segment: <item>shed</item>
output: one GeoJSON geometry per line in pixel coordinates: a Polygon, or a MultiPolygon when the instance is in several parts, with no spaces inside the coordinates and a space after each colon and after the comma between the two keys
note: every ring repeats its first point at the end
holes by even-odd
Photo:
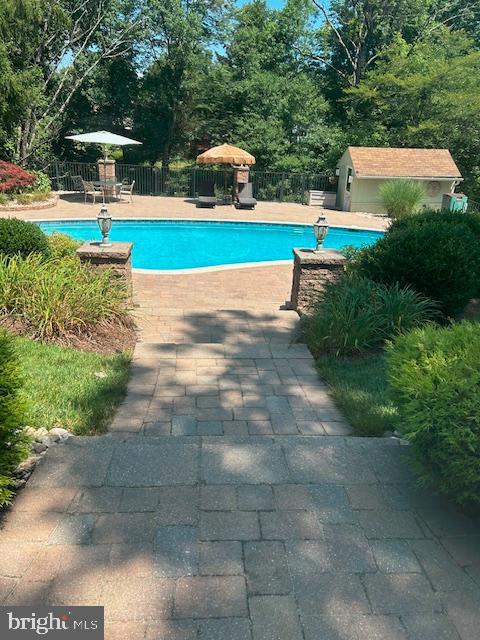
{"type": "Polygon", "coordinates": [[[463,178],[448,149],[392,148],[366,147],[348,147],[338,163],[338,185],[336,205],[339,210],[378,213],[385,213],[380,197],[379,190],[380,185],[387,180],[398,179],[409,179],[421,181],[425,191],[423,206],[439,209],[441,208],[443,194],[453,192],[456,186],[463,178]]]}

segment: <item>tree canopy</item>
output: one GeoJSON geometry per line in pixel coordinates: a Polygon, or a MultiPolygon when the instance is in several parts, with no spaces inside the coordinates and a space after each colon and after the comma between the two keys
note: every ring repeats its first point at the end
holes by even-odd
{"type": "Polygon", "coordinates": [[[234,0],[6,0],[0,5],[0,156],[24,164],[45,164],[53,157],[94,157],[95,149],[76,149],[62,138],[68,133],[103,128],[130,134],[144,141],[142,147],[124,150],[125,158],[134,162],[188,163],[210,145],[228,142],[245,147],[257,157],[257,167],[281,171],[331,171],[347,144],[434,147],[449,147],[466,178],[466,191],[480,199],[480,0],[286,0],[281,9],[271,9],[265,0],[251,0],[239,7],[234,0]]]}

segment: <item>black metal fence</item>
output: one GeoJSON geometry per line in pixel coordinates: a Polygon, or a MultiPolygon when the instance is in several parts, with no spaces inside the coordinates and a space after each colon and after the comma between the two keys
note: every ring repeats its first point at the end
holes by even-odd
{"type": "Polygon", "coordinates": [[[469,199],[468,202],[468,206],[467,211],[470,212],[480,213],[480,202],[479,202],[469,199]]]}
{"type": "MultiPolygon", "coordinates": [[[[214,184],[216,192],[219,196],[230,193],[232,188],[233,172],[231,168],[219,169],[189,168],[180,170],[116,163],[116,179],[130,183],[135,180],[135,193],[142,195],[168,196],[196,198],[202,183],[214,184]]],[[[314,174],[259,171],[252,170],[249,175],[253,185],[254,196],[259,200],[294,202],[305,202],[305,193],[311,190],[336,192],[336,178],[327,174],[314,174]]],[[[81,176],[83,180],[99,180],[98,167],[96,163],[69,162],[55,161],[47,168],[55,190],[74,191],[73,176],[81,176]]]]}

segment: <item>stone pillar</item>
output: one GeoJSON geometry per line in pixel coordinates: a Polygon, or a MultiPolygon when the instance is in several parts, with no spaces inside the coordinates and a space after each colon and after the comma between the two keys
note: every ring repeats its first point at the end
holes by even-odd
{"type": "Polygon", "coordinates": [[[106,159],[102,158],[97,161],[98,166],[99,180],[103,183],[104,181],[107,185],[110,183],[111,186],[108,186],[105,191],[105,196],[111,196],[115,195],[116,169],[116,164],[114,159],[106,159]]]}
{"type": "Polygon", "coordinates": [[[249,175],[250,169],[248,165],[234,165],[233,170],[233,190],[234,198],[236,199],[238,195],[239,189],[239,184],[248,184],[250,176],[249,175]]]}
{"type": "Polygon", "coordinates": [[[316,302],[326,283],[337,280],[343,273],[346,259],[341,253],[335,250],[325,250],[318,254],[312,249],[293,249],[294,259],[293,279],[290,306],[300,314],[306,314],[310,307],[316,302]]]}
{"type": "Polygon", "coordinates": [[[129,292],[131,295],[132,281],[132,275],[131,256],[133,243],[125,242],[113,242],[111,246],[107,247],[103,247],[98,243],[85,243],[77,249],[77,253],[82,263],[92,265],[95,269],[102,270],[111,269],[114,275],[125,280],[129,292]]]}

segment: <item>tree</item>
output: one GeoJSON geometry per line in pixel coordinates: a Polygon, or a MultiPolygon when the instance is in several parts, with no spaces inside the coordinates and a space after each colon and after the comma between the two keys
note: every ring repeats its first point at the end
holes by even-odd
{"type": "Polygon", "coordinates": [[[163,165],[168,167],[172,153],[185,139],[186,128],[192,95],[190,91],[190,79],[194,73],[199,71],[198,60],[205,60],[206,46],[216,42],[223,27],[228,7],[222,0],[147,0],[145,14],[147,18],[144,51],[145,58],[151,65],[145,74],[140,93],[139,107],[137,112],[139,129],[145,136],[152,127],[156,128],[148,138],[153,149],[160,147],[163,165]]]}
{"type": "Polygon", "coordinates": [[[357,131],[357,140],[365,144],[378,143],[392,146],[431,147],[449,148],[466,178],[464,189],[477,197],[480,195],[480,122],[478,116],[478,106],[480,102],[480,52],[474,49],[472,41],[460,32],[454,32],[443,26],[429,41],[417,43],[413,50],[410,44],[399,38],[386,50],[378,61],[375,69],[370,71],[360,85],[347,91],[347,99],[350,131],[357,131]]]}
{"type": "Polygon", "coordinates": [[[419,42],[429,38],[437,30],[447,26],[460,29],[472,19],[476,17],[477,25],[479,16],[478,1],[469,5],[463,0],[332,0],[329,6],[322,0],[312,0],[317,8],[323,23],[318,32],[317,48],[309,52],[310,58],[329,70],[341,86],[358,86],[365,76],[366,72],[373,67],[381,54],[388,48],[395,36],[400,36],[413,47],[419,42]]]}
{"type": "Polygon", "coordinates": [[[319,168],[319,160],[313,157],[305,141],[315,126],[326,117],[328,106],[322,94],[318,76],[307,68],[297,46],[305,36],[312,11],[307,2],[300,0],[289,0],[283,9],[278,11],[269,9],[264,0],[254,1],[236,10],[234,17],[234,27],[225,50],[225,55],[220,57],[219,64],[224,70],[223,77],[229,80],[221,90],[217,84],[217,93],[222,97],[216,103],[216,115],[223,123],[223,131],[209,137],[212,144],[228,141],[244,146],[256,156],[257,168],[268,168],[278,170],[319,168]]]}
{"type": "MultiPolygon", "coordinates": [[[[133,112],[137,97],[140,79],[137,72],[133,51],[130,50],[121,56],[102,60],[90,76],[84,80],[83,84],[75,93],[66,109],[52,147],[57,155],[80,159],[84,161],[92,161],[99,157],[101,150],[93,145],[76,146],[64,139],[66,135],[91,130],[107,130],[125,135],[125,130],[133,127],[133,112]]],[[[133,147],[122,148],[122,153],[129,156],[135,153],[133,147]]]]}
{"type": "Polygon", "coordinates": [[[15,87],[28,86],[28,102],[10,114],[16,121],[17,131],[14,141],[12,154],[17,161],[25,163],[39,157],[43,145],[54,137],[69,104],[86,79],[92,75],[101,61],[119,56],[130,47],[141,19],[141,13],[127,0],[9,0],[4,0],[0,6],[0,41],[4,44],[11,83],[15,87]]]}

